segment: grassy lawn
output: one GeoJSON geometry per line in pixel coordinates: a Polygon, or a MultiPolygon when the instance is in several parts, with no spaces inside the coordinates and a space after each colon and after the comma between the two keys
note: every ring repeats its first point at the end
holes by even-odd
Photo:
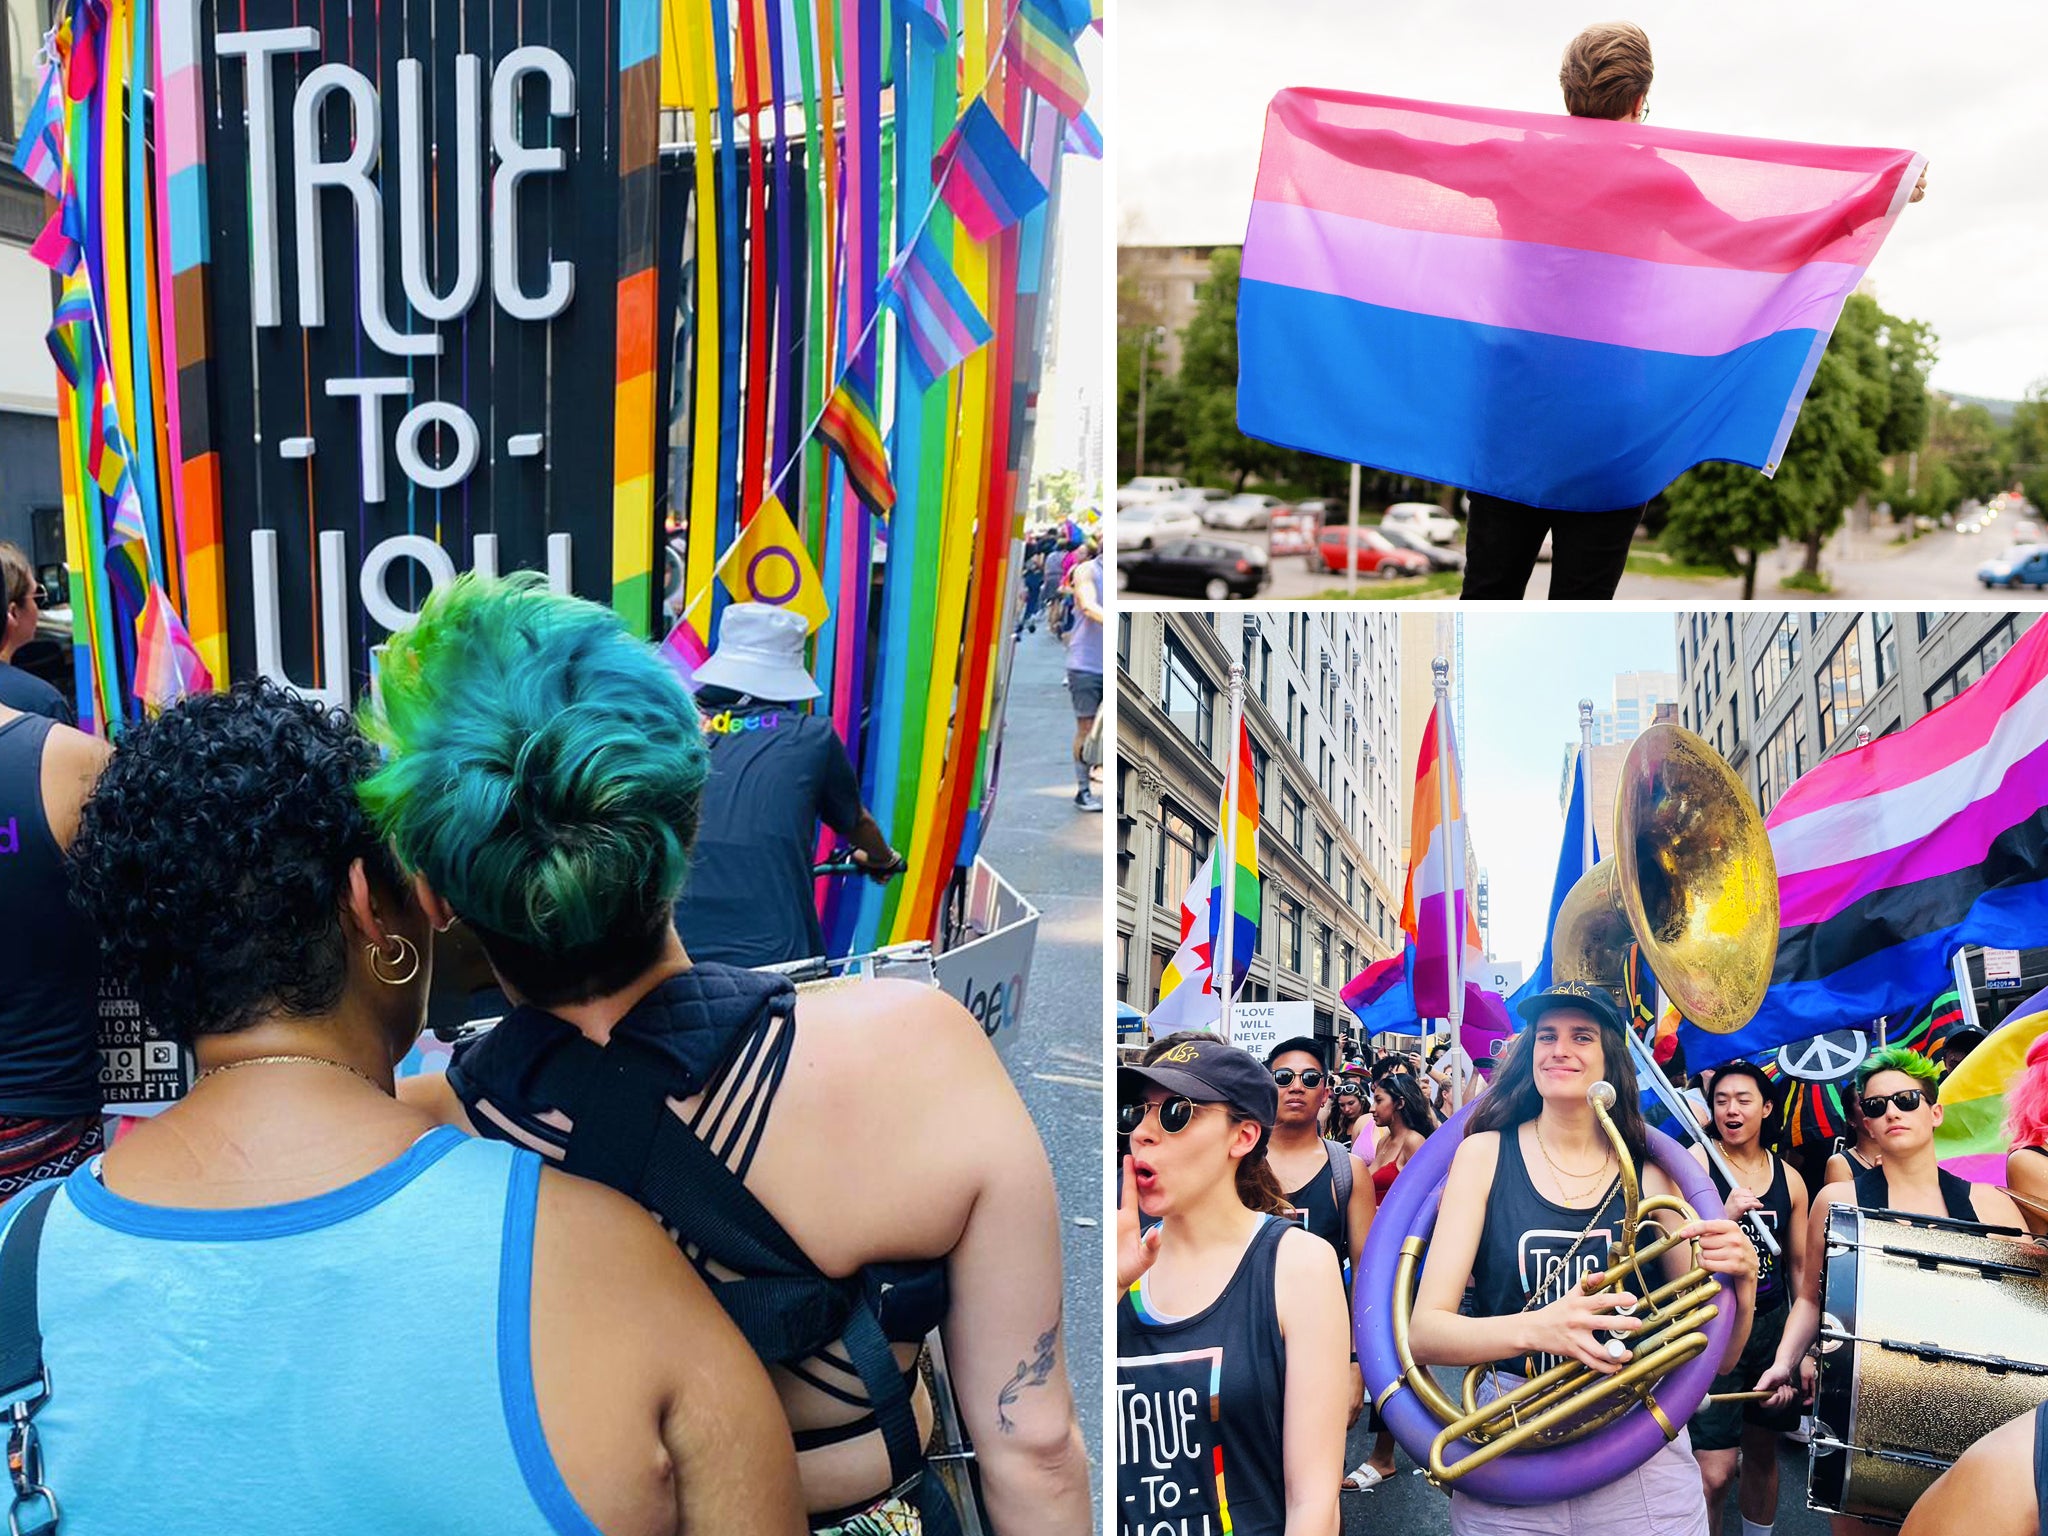
{"type": "Polygon", "coordinates": [[[1731,573],[1717,567],[1689,564],[1651,546],[1639,549],[1631,549],[1627,557],[1626,570],[1628,574],[1667,578],[1726,579],[1731,573]]]}
{"type": "MultiPolygon", "coordinates": [[[[1356,595],[1360,598],[1378,601],[1398,599],[1456,596],[1462,587],[1462,573],[1455,571],[1440,571],[1423,577],[1397,580],[1383,580],[1361,571],[1356,595]]],[[[1319,597],[1324,600],[1343,600],[1351,595],[1343,585],[1324,590],[1319,597]]]]}

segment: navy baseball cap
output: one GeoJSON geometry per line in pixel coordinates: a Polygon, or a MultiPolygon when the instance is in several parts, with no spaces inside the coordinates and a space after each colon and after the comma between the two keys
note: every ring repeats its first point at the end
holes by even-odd
{"type": "Polygon", "coordinates": [[[1605,988],[1579,981],[1566,981],[1554,984],[1549,990],[1529,997],[1517,1005],[1517,1011],[1524,1020],[1533,1025],[1545,1013],[1567,1007],[1590,1014],[1618,1032],[1627,1027],[1611,993],[1605,988]]]}
{"type": "Polygon", "coordinates": [[[1269,1130],[1277,1117],[1278,1089],[1268,1069],[1249,1053],[1218,1041],[1193,1039],[1181,1042],[1144,1067],[1119,1067],[1117,1084],[1120,1103],[1141,1099],[1146,1086],[1155,1086],[1199,1103],[1222,1103],[1269,1130]]]}

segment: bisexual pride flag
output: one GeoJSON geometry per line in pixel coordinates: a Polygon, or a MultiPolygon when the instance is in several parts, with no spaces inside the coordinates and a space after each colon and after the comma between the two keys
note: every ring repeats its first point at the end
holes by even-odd
{"type": "Polygon", "coordinates": [[[1285,89],[1272,101],[1243,256],[1239,297],[1239,424],[1246,433],[1282,445],[1550,508],[1593,512],[1644,503],[1695,463],[1725,459],[1774,473],[1836,319],[1910,195],[1924,158],[1909,151],[1800,145],[1611,121],[1450,106],[1322,90],[1285,89]]]}

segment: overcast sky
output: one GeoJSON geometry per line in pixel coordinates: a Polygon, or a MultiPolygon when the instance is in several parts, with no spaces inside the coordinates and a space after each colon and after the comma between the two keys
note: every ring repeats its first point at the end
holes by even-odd
{"type": "Polygon", "coordinates": [[[1676,671],[1676,619],[1669,611],[1468,612],[1464,614],[1467,740],[1461,744],[1466,809],[1475,851],[1490,880],[1490,939],[1495,959],[1522,962],[1526,971],[1539,959],[1563,829],[1558,795],[1566,745],[1578,739],[1578,700],[1590,697],[1599,708],[1612,705],[1614,675],[1632,670],[1676,671]]]}
{"type": "Polygon", "coordinates": [[[1555,75],[1565,44],[1587,23],[1628,18],[1647,30],[1657,66],[1650,113],[1653,124],[1799,141],[1913,149],[1930,158],[1927,199],[1905,210],[1871,270],[1880,303],[1894,313],[1931,322],[1942,340],[1933,383],[1949,391],[2016,399],[2048,369],[2048,181],[2040,158],[2048,151],[2048,7],[2037,0],[1974,0],[1949,5],[1877,0],[1639,0],[1617,5],[1549,0],[1258,0],[1120,0],[1114,11],[1120,88],[1109,142],[1117,160],[1119,244],[1237,244],[1243,240],[1266,104],[1281,87],[1314,86],[1541,112],[1563,111],[1555,75]]]}

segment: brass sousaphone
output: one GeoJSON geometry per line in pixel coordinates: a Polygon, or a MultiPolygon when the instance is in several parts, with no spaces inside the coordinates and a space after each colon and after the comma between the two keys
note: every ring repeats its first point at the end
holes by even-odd
{"type": "MultiPolygon", "coordinates": [[[[1635,1293],[1644,1328],[1614,1345],[1622,1368],[1604,1375],[1574,1360],[1549,1369],[1482,1407],[1476,1398],[1487,1367],[1471,1367],[1455,1397],[1410,1353],[1409,1322],[1427,1240],[1462,1128],[1456,1119],[1430,1139],[1391,1190],[1369,1237],[1356,1307],[1359,1354],[1374,1401],[1408,1451],[1439,1484],[1462,1486],[1490,1502],[1549,1503],[1603,1485],[1638,1465],[1678,1431],[1706,1392],[1733,1319],[1721,1318],[1718,1282],[1694,1261],[1683,1276],[1667,1282],[1644,1274],[1676,1241],[1660,1232],[1639,1243],[1641,1223],[1664,1210],[1687,1222],[1718,1204],[1712,1183],[1675,1142],[1653,1131],[1653,1157],[1684,1195],[1643,1198],[1619,1132],[1608,1115],[1613,1088],[1597,1083],[1592,1096],[1596,1115],[1620,1156],[1626,1216],[1610,1264],[1611,1288],[1635,1293]]],[[[1628,971],[1633,945],[1685,1019],[1715,1034],[1738,1030],[1759,1007],[1775,961],[1779,918],[1776,867],[1761,817],[1733,772],[1703,739],[1670,723],[1659,723],[1634,742],[1621,772],[1615,807],[1614,853],[1577,881],[1560,910],[1553,934],[1553,978],[1608,988],[1628,1014],[1628,971]]]]}

